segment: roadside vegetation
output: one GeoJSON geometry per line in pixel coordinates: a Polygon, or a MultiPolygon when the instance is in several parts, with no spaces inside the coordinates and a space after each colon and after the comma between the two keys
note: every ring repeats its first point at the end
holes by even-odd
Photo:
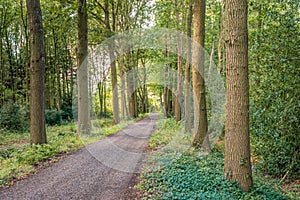
{"type": "MultiPolygon", "coordinates": [[[[239,188],[237,183],[230,182],[223,176],[224,157],[223,153],[224,149],[223,142],[221,141],[215,145],[211,154],[206,156],[196,156],[195,152],[189,151],[182,154],[179,158],[175,159],[168,165],[158,170],[144,173],[140,176],[140,183],[136,187],[143,195],[144,199],[230,199],[234,200],[241,199],[268,199],[272,200],[276,199],[280,200],[289,199],[299,199],[299,185],[295,184],[290,184],[289,187],[281,182],[280,179],[276,179],[269,176],[265,176],[262,172],[255,168],[253,169],[254,187],[249,193],[245,193],[239,188]]],[[[159,119],[157,126],[157,130],[150,139],[149,148],[155,150],[162,148],[171,140],[168,134],[172,133],[173,136],[181,129],[180,122],[176,122],[175,119],[159,119]]],[[[147,168],[147,162],[144,167],[147,168]]]]}
{"type": "Polygon", "coordinates": [[[95,142],[104,137],[117,132],[135,121],[147,116],[147,114],[141,114],[139,117],[133,120],[124,121],[116,125],[112,125],[112,119],[108,118],[96,120],[92,120],[92,122],[98,132],[93,133],[92,137],[85,136],[79,137],[77,134],[77,128],[74,123],[70,123],[63,125],[59,125],[47,126],[48,143],[40,145],[36,144],[30,145],[29,131],[21,132],[14,132],[6,130],[2,130],[0,133],[0,188],[11,185],[14,181],[27,176],[30,174],[35,173],[36,171],[49,163],[54,162],[63,156],[71,153],[84,147],[84,145],[95,142]]]}

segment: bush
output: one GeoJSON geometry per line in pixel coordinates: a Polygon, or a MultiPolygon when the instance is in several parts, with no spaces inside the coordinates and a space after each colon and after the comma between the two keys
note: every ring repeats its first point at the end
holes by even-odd
{"type": "Polygon", "coordinates": [[[73,113],[72,106],[68,105],[64,106],[61,108],[61,116],[62,120],[68,122],[72,120],[73,118],[73,113]]]}
{"type": "Polygon", "coordinates": [[[298,128],[299,130],[299,117],[295,114],[300,112],[300,106],[294,98],[285,100],[280,96],[265,99],[265,103],[260,102],[260,105],[252,107],[251,122],[252,143],[254,152],[258,157],[257,167],[266,173],[278,177],[283,177],[289,171],[289,177],[296,178],[300,176],[300,138],[298,128]]]}
{"type": "Polygon", "coordinates": [[[62,117],[61,112],[60,112],[55,109],[51,110],[46,110],[45,113],[46,122],[47,124],[52,126],[55,125],[61,125],[62,119],[62,117]]]}
{"type": "Polygon", "coordinates": [[[4,130],[20,132],[28,131],[29,129],[29,110],[27,106],[22,105],[18,105],[12,101],[6,101],[0,109],[0,129],[4,129],[4,130]]]}

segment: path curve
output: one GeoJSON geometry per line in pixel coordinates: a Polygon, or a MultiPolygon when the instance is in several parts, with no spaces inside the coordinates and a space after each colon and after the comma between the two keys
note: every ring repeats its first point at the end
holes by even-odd
{"type": "Polygon", "coordinates": [[[50,166],[42,170],[38,173],[20,181],[11,187],[0,190],[0,200],[23,200],[28,199],[32,200],[49,199],[97,199],[101,200],[116,199],[128,199],[131,191],[130,187],[134,185],[137,174],[131,173],[133,168],[137,173],[144,156],[149,138],[153,132],[158,114],[152,114],[144,119],[130,125],[121,131],[88,146],[64,158],[50,166]],[[111,153],[111,149],[117,149],[124,149],[125,154],[120,154],[116,150],[115,155],[111,153]],[[120,166],[124,166],[124,170],[120,171],[120,166]],[[112,158],[111,160],[103,159],[104,158],[112,158]]]}

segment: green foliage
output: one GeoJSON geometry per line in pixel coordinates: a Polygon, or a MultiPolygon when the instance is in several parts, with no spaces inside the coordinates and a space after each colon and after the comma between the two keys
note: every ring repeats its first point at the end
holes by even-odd
{"type": "Polygon", "coordinates": [[[173,118],[168,118],[166,119],[162,119],[157,122],[156,128],[157,128],[155,132],[152,136],[149,141],[149,145],[148,146],[152,149],[156,149],[165,145],[168,144],[177,133],[180,127],[180,123],[178,122],[173,118]]]}
{"type": "Polygon", "coordinates": [[[60,125],[62,120],[61,112],[60,112],[55,109],[51,110],[46,110],[45,112],[45,116],[46,122],[47,124],[52,126],[55,125],[60,125]]]}
{"type": "Polygon", "coordinates": [[[300,145],[299,122],[300,105],[299,101],[300,91],[299,49],[299,3],[296,1],[262,1],[252,0],[250,3],[250,14],[249,18],[250,24],[250,58],[249,62],[250,76],[250,96],[251,104],[250,108],[252,143],[255,155],[259,158],[256,165],[266,173],[278,177],[283,177],[287,171],[290,177],[295,178],[300,176],[300,145]]]}
{"type": "Polygon", "coordinates": [[[11,180],[18,178],[29,173],[34,172],[35,168],[34,167],[40,164],[45,161],[50,160],[62,154],[65,154],[76,150],[82,147],[83,145],[79,137],[77,137],[76,130],[72,125],[67,125],[63,126],[57,127],[52,127],[48,128],[47,132],[48,136],[48,143],[41,145],[29,145],[29,134],[0,134],[0,138],[5,142],[1,142],[0,151],[0,187],[4,186],[9,184],[11,180]]]}
{"type": "Polygon", "coordinates": [[[13,101],[7,101],[0,109],[0,129],[2,129],[10,131],[14,131],[18,132],[25,131],[29,129],[29,112],[27,107],[22,105],[16,105],[18,104],[11,102],[13,101]]]}
{"type": "MultiPolygon", "coordinates": [[[[163,155],[157,153],[156,158],[149,156],[144,166],[146,169],[149,162],[149,167],[153,165],[153,160],[169,160],[171,162],[158,170],[145,173],[142,174],[140,183],[136,186],[144,195],[144,199],[219,199],[221,200],[226,199],[235,200],[239,199],[243,200],[266,199],[295,199],[296,197],[295,193],[290,193],[285,195],[280,192],[280,185],[277,180],[272,180],[264,178],[254,173],[254,189],[248,193],[244,193],[238,186],[237,183],[230,182],[224,178],[223,170],[224,162],[223,151],[224,153],[224,142],[220,141],[214,146],[212,154],[202,157],[192,151],[187,151],[179,157],[177,154],[173,156],[169,154],[163,155]],[[176,158],[172,160],[168,159],[171,157],[176,158]]],[[[173,119],[160,119],[157,123],[157,131],[151,136],[149,144],[150,148],[154,149],[161,148],[168,144],[174,135],[180,128],[180,124],[173,119]]]]}
{"type": "Polygon", "coordinates": [[[73,118],[73,112],[72,105],[64,105],[63,107],[62,105],[61,112],[61,118],[63,121],[64,122],[70,122],[73,118]]]}
{"type": "MultiPolygon", "coordinates": [[[[66,124],[72,121],[73,117],[73,111],[72,106],[68,105],[61,107],[61,111],[56,110],[58,109],[46,110],[45,113],[46,123],[51,126],[55,125],[59,125],[66,124]]],[[[76,108],[74,107],[74,109],[78,109],[76,108]]]]}
{"type": "Polygon", "coordinates": [[[203,158],[197,157],[194,155],[182,155],[179,159],[175,160],[163,169],[143,174],[141,183],[136,188],[142,189],[145,195],[145,199],[221,199],[230,199],[234,200],[241,199],[273,199],[291,199],[288,196],[281,194],[279,190],[274,187],[271,183],[261,179],[255,180],[255,185],[253,190],[249,193],[245,193],[241,190],[239,188],[237,184],[224,179],[223,170],[224,159],[222,154],[214,153],[203,158]]]}

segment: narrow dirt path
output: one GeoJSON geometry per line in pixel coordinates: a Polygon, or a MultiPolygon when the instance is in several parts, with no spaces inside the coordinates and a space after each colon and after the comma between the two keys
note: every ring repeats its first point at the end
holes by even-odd
{"type": "Polygon", "coordinates": [[[38,200],[45,199],[84,199],[82,200],[97,199],[103,200],[110,199],[133,199],[130,197],[130,188],[134,183],[134,181],[138,174],[141,163],[144,157],[148,141],[154,129],[157,114],[153,114],[148,117],[140,121],[130,125],[126,128],[119,132],[90,145],[42,170],[39,173],[21,181],[9,188],[0,191],[0,200],[13,199],[13,200],[22,199],[34,199],[38,200]]]}

